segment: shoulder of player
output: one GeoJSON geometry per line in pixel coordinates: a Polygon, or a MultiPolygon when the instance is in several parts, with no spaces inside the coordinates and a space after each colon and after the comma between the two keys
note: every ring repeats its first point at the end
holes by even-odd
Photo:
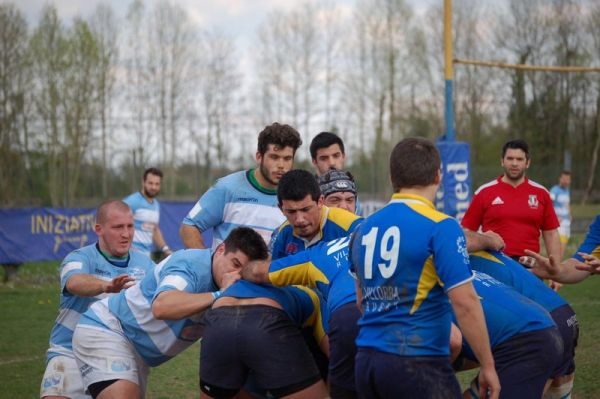
{"type": "Polygon", "coordinates": [[[527,182],[528,185],[538,190],[540,190],[549,195],[549,190],[544,186],[532,180],[528,179],[527,182]]]}
{"type": "Polygon", "coordinates": [[[484,184],[477,188],[477,189],[474,193],[474,195],[478,195],[481,193],[487,192],[492,189],[499,184],[498,179],[494,179],[494,180],[488,182],[484,184]]]}
{"type": "Polygon", "coordinates": [[[327,216],[327,220],[337,225],[345,230],[347,230],[351,228],[353,224],[357,221],[363,220],[363,218],[356,215],[344,209],[339,208],[329,207],[327,216]]]}
{"type": "Polygon", "coordinates": [[[146,255],[140,252],[133,250],[129,250],[130,256],[130,263],[129,261],[130,266],[141,266],[147,268],[151,268],[155,266],[155,263],[146,255]]]}

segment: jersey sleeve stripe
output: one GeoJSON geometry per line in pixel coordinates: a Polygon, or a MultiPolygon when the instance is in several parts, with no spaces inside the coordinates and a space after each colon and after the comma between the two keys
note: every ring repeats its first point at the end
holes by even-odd
{"type": "Polygon", "coordinates": [[[473,280],[473,275],[468,278],[457,283],[445,289],[445,292],[447,292],[457,287],[467,283],[473,280]]]}
{"type": "Polygon", "coordinates": [[[83,268],[83,263],[81,262],[69,262],[62,268],[60,277],[62,280],[65,276],[65,275],[74,270],[79,270],[83,268]]]}
{"type": "Polygon", "coordinates": [[[182,291],[187,287],[188,283],[183,277],[175,275],[169,275],[162,279],[162,280],[160,284],[159,283],[159,287],[171,286],[180,291],[182,291]]]}

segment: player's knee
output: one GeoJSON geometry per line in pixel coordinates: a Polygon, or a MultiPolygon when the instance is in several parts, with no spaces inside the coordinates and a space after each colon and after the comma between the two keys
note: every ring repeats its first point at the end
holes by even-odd
{"type": "Polygon", "coordinates": [[[573,387],[573,379],[571,379],[562,384],[557,386],[551,385],[545,394],[544,393],[543,399],[570,399],[573,387]]]}

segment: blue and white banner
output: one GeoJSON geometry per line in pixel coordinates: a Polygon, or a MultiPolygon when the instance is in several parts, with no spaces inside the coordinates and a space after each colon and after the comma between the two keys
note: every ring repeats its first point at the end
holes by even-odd
{"type": "MultiPolygon", "coordinates": [[[[0,264],[7,264],[49,260],[60,260],[73,250],[97,241],[97,237],[94,231],[95,217],[95,208],[43,208],[0,209],[0,264]]],[[[161,202],[160,228],[167,243],[173,250],[182,249],[183,245],[179,236],[179,230],[181,222],[190,209],[194,206],[194,202],[161,202]]],[[[208,231],[203,234],[204,241],[209,248],[212,241],[212,231],[208,231]]]]}
{"type": "Polygon", "coordinates": [[[472,184],[470,162],[470,149],[468,143],[462,142],[446,141],[440,140],[436,144],[441,156],[442,166],[442,182],[436,196],[436,205],[437,209],[453,217],[461,221],[471,201],[471,190],[472,184]]]}

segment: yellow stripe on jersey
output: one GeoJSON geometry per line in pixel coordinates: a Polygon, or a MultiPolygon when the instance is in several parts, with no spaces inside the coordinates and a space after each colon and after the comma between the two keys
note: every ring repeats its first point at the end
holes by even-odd
{"type": "Polygon", "coordinates": [[[504,262],[503,262],[493,255],[486,251],[478,251],[471,254],[472,256],[476,256],[499,264],[504,265],[504,262]]]}
{"type": "Polygon", "coordinates": [[[329,280],[322,271],[317,268],[312,262],[306,262],[281,269],[276,271],[270,272],[268,276],[271,283],[276,286],[283,286],[296,284],[309,286],[315,288],[318,281],[325,284],[329,284],[329,280]]]}
{"type": "Polygon", "coordinates": [[[313,335],[317,341],[319,344],[326,334],[324,330],[323,321],[323,316],[321,312],[320,304],[320,300],[317,294],[311,289],[305,286],[299,285],[295,285],[295,287],[307,293],[311,299],[313,306],[313,312],[303,325],[303,327],[312,326],[313,335]]]}
{"type": "Polygon", "coordinates": [[[416,195],[408,194],[401,194],[397,193],[392,196],[392,200],[406,200],[405,204],[413,210],[423,216],[435,222],[439,222],[448,218],[450,218],[450,216],[436,210],[432,203],[424,197],[416,195]]]}
{"type": "Polygon", "coordinates": [[[346,210],[341,208],[329,207],[329,211],[327,217],[328,220],[336,224],[341,227],[345,230],[348,230],[355,221],[360,218],[360,217],[346,210]]]}
{"type": "Polygon", "coordinates": [[[591,253],[590,255],[595,256],[595,257],[600,259],[600,246],[597,246],[591,253]]]}
{"type": "Polygon", "coordinates": [[[435,267],[433,263],[433,256],[429,256],[424,264],[423,268],[417,287],[417,293],[410,312],[411,315],[416,312],[423,302],[427,297],[429,293],[435,286],[435,285],[440,283],[439,278],[436,272],[435,267]]]}

